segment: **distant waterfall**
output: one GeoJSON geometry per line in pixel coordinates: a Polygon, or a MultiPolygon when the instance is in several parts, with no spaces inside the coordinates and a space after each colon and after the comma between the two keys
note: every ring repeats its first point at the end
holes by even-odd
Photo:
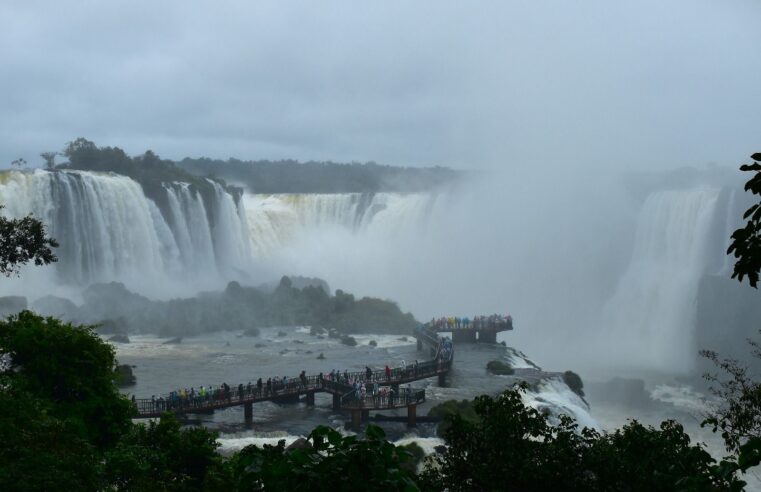
{"type": "Polygon", "coordinates": [[[282,194],[266,195],[248,194],[243,196],[253,249],[257,255],[263,256],[281,246],[291,243],[300,234],[311,230],[337,228],[359,234],[391,235],[424,225],[436,201],[436,196],[428,193],[344,193],[340,194],[282,194]]]}
{"type": "Polygon", "coordinates": [[[163,210],[147,197],[138,183],[125,176],[77,171],[50,172],[38,170],[33,172],[0,172],[0,202],[6,206],[5,215],[20,217],[31,213],[44,221],[61,246],[57,251],[59,262],[54,266],[59,281],[66,284],[85,285],[93,282],[118,280],[137,287],[163,281],[208,281],[211,277],[229,279],[234,272],[243,272],[249,269],[251,258],[245,212],[218,183],[212,182],[213,195],[205,200],[197,190],[187,183],[165,183],[166,205],[163,210]]]}
{"type": "Polygon", "coordinates": [[[605,344],[617,362],[655,369],[688,370],[695,355],[694,332],[696,297],[699,279],[705,272],[712,245],[711,230],[716,213],[720,189],[696,189],[695,190],[665,191],[653,193],[646,199],[639,216],[631,261],[603,315],[603,325],[605,344]]]}

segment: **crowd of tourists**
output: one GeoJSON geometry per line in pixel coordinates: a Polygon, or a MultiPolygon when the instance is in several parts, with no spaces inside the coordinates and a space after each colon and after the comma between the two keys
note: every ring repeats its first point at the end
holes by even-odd
{"type": "MultiPolygon", "coordinates": [[[[266,381],[259,377],[255,383],[239,384],[236,389],[224,382],[219,385],[213,385],[178,389],[169,393],[166,397],[152,395],[150,403],[150,411],[163,411],[190,408],[201,408],[250,399],[283,396],[293,393],[297,394],[307,388],[321,389],[332,384],[351,387],[358,398],[365,399],[371,397],[376,400],[375,404],[392,403],[395,396],[397,400],[403,397],[410,398],[411,392],[409,384],[405,392],[395,395],[392,388],[378,384],[386,382],[417,377],[421,374],[434,373],[445,363],[451,359],[452,351],[452,341],[445,336],[441,340],[436,360],[420,363],[416,360],[408,365],[403,359],[400,366],[393,368],[386,365],[383,370],[372,370],[368,365],[363,372],[349,373],[346,369],[342,372],[335,369],[311,378],[302,370],[298,377],[270,377],[266,381]]],[[[147,405],[147,401],[141,400],[141,405],[147,405]]],[[[131,400],[136,403],[134,395],[131,400]]]]}
{"type": "Polygon", "coordinates": [[[354,390],[348,397],[349,402],[355,402],[362,406],[382,407],[386,406],[391,407],[395,405],[405,405],[413,402],[417,395],[413,390],[409,382],[406,387],[398,386],[396,392],[393,386],[383,386],[377,383],[364,383],[357,381],[353,384],[354,390]]]}
{"type": "Polygon", "coordinates": [[[488,316],[484,315],[474,316],[472,319],[467,317],[450,317],[432,318],[428,325],[440,331],[464,329],[491,329],[496,330],[512,328],[512,316],[508,314],[507,315],[493,314],[488,316]]]}

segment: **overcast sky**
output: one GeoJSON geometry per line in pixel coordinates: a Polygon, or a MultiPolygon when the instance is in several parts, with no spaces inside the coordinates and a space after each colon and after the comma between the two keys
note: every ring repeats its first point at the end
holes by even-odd
{"type": "Polygon", "coordinates": [[[0,162],[3,167],[18,156],[37,163],[39,151],[60,150],[66,142],[82,135],[101,145],[118,145],[132,154],[151,149],[168,158],[191,156],[375,161],[403,165],[444,165],[465,168],[519,168],[547,163],[590,170],[605,166],[652,168],[713,162],[735,166],[761,147],[761,3],[757,0],[620,1],[376,2],[126,1],[26,1],[0,4],[0,162]]]}

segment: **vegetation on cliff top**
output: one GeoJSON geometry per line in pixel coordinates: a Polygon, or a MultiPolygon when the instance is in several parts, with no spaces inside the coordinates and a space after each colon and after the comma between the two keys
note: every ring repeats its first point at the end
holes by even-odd
{"type": "Polygon", "coordinates": [[[277,326],[315,326],[342,333],[410,333],[418,323],[410,313],[403,313],[396,304],[390,301],[372,298],[355,299],[353,295],[339,290],[332,296],[318,283],[300,288],[294,287],[289,277],[283,277],[277,287],[272,290],[243,286],[236,282],[230,282],[224,291],[201,293],[195,297],[165,301],[155,301],[131,292],[121,283],[95,284],[83,292],[84,305],[78,307],[70,303],[65,313],[59,307],[65,304],[48,297],[44,303],[36,303],[32,306],[41,313],[64,315],[67,320],[103,324],[102,333],[150,332],[166,336],[188,336],[204,332],[240,330],[255,336],[258,328],[277,326]]]}

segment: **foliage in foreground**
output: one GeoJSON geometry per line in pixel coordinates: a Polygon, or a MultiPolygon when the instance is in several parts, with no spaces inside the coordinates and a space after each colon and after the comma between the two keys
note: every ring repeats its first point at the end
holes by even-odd
{"type": "MultiPolygon", "coordinates": [[[[57,258],[51,249],[58,247],[57,241],[47,236],[44,224],[30,215],[19,219],[0,217],[0,274],[7,276],[18,275],[20,267],[30,262],[38,266],[45,265],[56,262],[57,258]]],[[[0,204],[0,213],[4,207],[0,204]]]]}
{"type": "Polygon", "coordinates": [[[561,416],[559,425],[551,425],[542,413],[524,405],[520,395],[525,387],[506,391],[497,397],[481,396],[472,403],[478,419],[466,419],[456,414],[449,415],[450,426],[445,435],[448,447],[445,453],[432,458],[419,480],[425,490],[518,490],[522,491],[575,490],[581,491],[634,490],[670,491],[677,490],[741,490],[744,483],[735,477],[736,466],[730,462],[717,463],[701,446],[691,444],[681,425],[673,421],[664,421],[659,429],[644,426],[635,421],[611,434],[602,434],[586,428],[579,431],[576,423],[569,417],[561,416]]]}
{"type": "Polygon", "coordinates": [[[741,465],[728,461],[717,464],[703,448],[692,444],[680,425],[669,420],[656,429],[633,422],[614,433],[603,435],[588,429],[579,430],[572,419],[562,416],[558,425],[552,425],[543,414],[522,404],[521,388],[510,389],[495,398],[483,396],[473,401],[440,405],[435,413],[446,415],[443,427],[448,447],[444,454],[431,458],[422,474],[416,475],[416,460],[408,450],[387,441],[381,428],[369,425],[364,436],[344,436],[329,427],[316,427],[304,446],[250,446],[226,459],[217,454],[217,435],[203,428],[183,428],[170,414],[147,426],[130,422],[132,406],[114,387],[115,361],[112,347],[99,339],[90,329],[25,312],[0,323],[0,360],[4,361],[0,391],[0,490],[190,490],[453,490],[740,490],[743,484],[735,475],[741,465]]]}
{"type": "MultiPolygon", "coordinates": [[[[747,276],[749,284],[755,288],[758,282],[761,269],[761,200],[748,209],[744,214],[743,218],[747,220],[746,225],[742,228],[735,230],[731,237],[732,241],[728,249],[727,254],[734,254],[736,260],[732,277],[741,281],[747,276]]],[[[755,163],[741,166],[741,171],[754,172],[753,176],[746,182],[744,189],[755,195],[761,195],[761,153],[756,153],[751,156],[755,163]]]]}
{"type": "Polygon", "coordinates": [[[262,449],[253,445],[245,448],[235,455],[230,462],[233,472],[236,490],[290,490],[294,491],[323,490],[409,491],[418,490],[414,480],[414,458],[408,451],[387,441],[382,428],[368,424],[363,439],[356,436],[343,436],[335,430],[325,426],[317,426],[307,438],[309,444],[293,449],[286,449],[283,440],[276,446],[265,445],[262,449]]]}

